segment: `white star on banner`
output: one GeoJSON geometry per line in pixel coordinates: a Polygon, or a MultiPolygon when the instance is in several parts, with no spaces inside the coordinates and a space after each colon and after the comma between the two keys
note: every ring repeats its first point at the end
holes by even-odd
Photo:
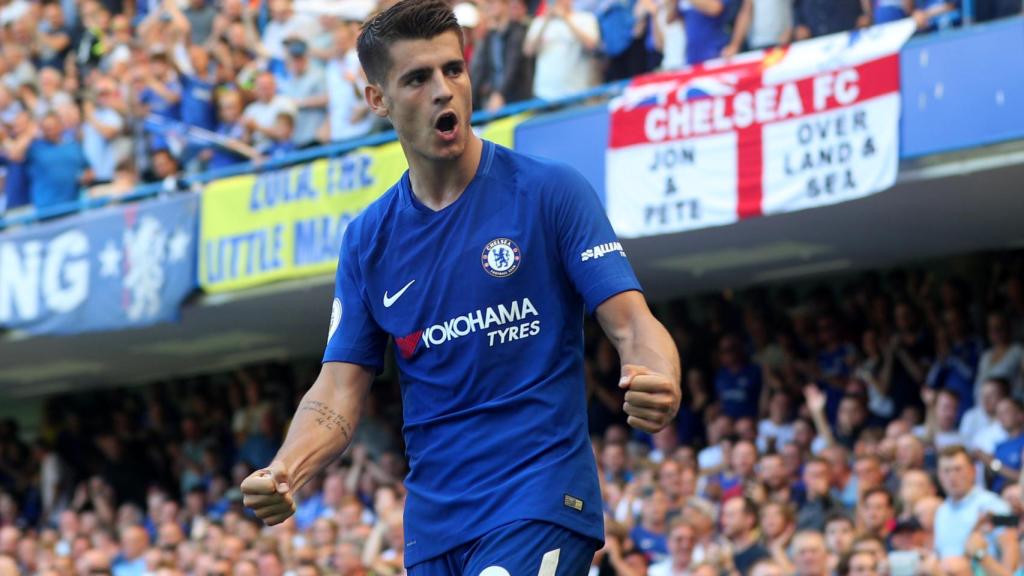
{"type": "Polygon", "coordinates": [[[167,257],[171,263],[180,261],[186,257],[188,248],[191,242],[190,235],[180,228],[178,228],[171,237],[168,244],[169,252],[167,257]]]}
{"type": "Polygon", "coordinates": [[[98,257],[101,267],[100,276],[106,278],[119,276],[122,253],[112,240],[108,240],[103,250],[99,253],[98,257]]]}

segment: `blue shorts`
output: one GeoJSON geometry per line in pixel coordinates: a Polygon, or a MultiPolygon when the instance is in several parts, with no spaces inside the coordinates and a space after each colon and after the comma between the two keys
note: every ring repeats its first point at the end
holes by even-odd
{"type": "Polygon", "coordinates": [[[596,540],[551,523],[532,520],[521,520],[496,528],[477,539],[464,544],[444,554],[422,562],[408,568],[408,576],[585,576],[589,571],[595,552],[603,545],[596,540]]]}

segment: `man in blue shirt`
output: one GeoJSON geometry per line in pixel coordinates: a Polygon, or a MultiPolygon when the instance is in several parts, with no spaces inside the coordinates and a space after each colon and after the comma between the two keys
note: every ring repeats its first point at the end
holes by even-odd
{"type": "Polygon", "coordinates": [[[862,28],[871,25],[871,0],[796,0],[794,6],[794,18],[796,26],[793,39],[800,40],[841,32],[849,31],[855,28],[862,28]]]}
{"type": "Polygon", "coordinates": [[[3,195],[5,199],[5,205],[3,210],[12,210],[30,204],[30,194],[27,167],[24,157],[28,147],[31,143],[36,130],[27,111],[22,111],[16,116],[14,122],[8,127],[3,141],[0,145],[0,163],[4,168],[5,174],[3,195]],[[11,154],[18,154],[18,159],[13,158],[11,154]]]}
{"type": "Polygon", "coordinates": [[[11,152],[11,160],[17,162],[25,160],[28,172],[30,187],[30,196],[36,209],[41,209],[78,200],[81,184],[91,181],[92,177],[80,143],[76,141],[64,141],[62,137],[62,125],[58,115],[51,113],[43,118],[40,124],[41,136],[33,140],[26,151],[16,150],[11,152]]]}
{"type": "Polygon", "coordinates": [[[444,0],[403,0],[365,23],[357,48],[369,83],[364,95],[374,114],[391,119],[410,167],[402,179],[349,225],[342,245],[327,346],[321,375],[300,403],[282,448],[269,466],[243,481],[244,503],[269,524],[280,523],[294,512],[292,493],[348,446],[373,374],[381,368],[389,335],[394,338],[402,384],[405,442],[410,466],[404,528],[404,561],[411,576],[586,573],[603,537],[603,513],[596,466],[587,433],[582,343],[584,310],[595,315],[621,356],[627,423],[651,434],[669,424],[679,405],[679,359],[670,335],[648,310],[636,279],[593,190],[576,170],[517,153],[476,138],[470,127],[472,89],[464,61],[461,29],[444,0]]]}
{"type": "Polygon", "coordinates": [[[1018,482],[1022,464],[1022,450],[1024,450],[1024,408],[1018,399],[1011,397],[1001,399],[997,407],[997,418],[1000,424],[1007,431],[1007,439],[996,446],[993,456],[989,457],[983,453],[978,455],[993,473],[994,477],[991,487],[994,492],[1000,493],[1008,482],[1018,482]]]}
{"type": "Polygon", "coordinates": [[[908,17],[914,11],[914,0],[873,0],[873,20],[874,24],[881,24],[898,20],[908,17]]]}
{"type": "Polygon", "coordinates": [[[724,336],[719,345],[719,354],[721,366],[715,378],[715,389],[722,406],[723,413],[735,419],[746,417],[758,419],[758,406],[762,385],[762,374],[760,368],[755,364],[748,362],[741,348],[739,339],[733,335],[724,336]]]}
{"type": "Polygon", "coordinates": [[[736,44],[730,50],[726,51],[727,46],[732,46],[730,42],[733,38],[729,31],[732,26],[740,0],[678,0],[678,14],[683,18],[687,41],[686,46],[686,61],[690,66],[725,55],[730,56],[736,53],[742,44],[744,31],[738,31],[736,44]]]}

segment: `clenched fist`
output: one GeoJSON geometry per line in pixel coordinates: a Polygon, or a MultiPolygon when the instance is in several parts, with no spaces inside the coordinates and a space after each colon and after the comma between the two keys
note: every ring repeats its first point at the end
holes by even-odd
{"type": "Polygon", "coordinates": [[[627,423],[633,427],[651,433],[658,432],[672,421],[678,411],[681,399],[681,390],[673,378],[652,371],[646,367],[626,364],[622,368],[622,376],[619,384],[620,388],[626,389],[624,410],[628,417],[627,423]]]}
{"type": "Polygon", "coordinates": [[[263,522],[270,526],[276,525],[282,522],[295,512],[295,505],[291,492],[287,472],[279,462],[274,462],[268,467],[254,472],[243,481],[240,487],[243,495],[243,504],[252,510],[263,522]]]}

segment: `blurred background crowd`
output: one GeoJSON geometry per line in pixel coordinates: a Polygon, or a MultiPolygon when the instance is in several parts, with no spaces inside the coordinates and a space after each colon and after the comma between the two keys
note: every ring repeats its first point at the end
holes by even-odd
{"type": "MultiPolygon", "coordinates": [[[[657,308],[677,343],[684,369],[684,406],[674,424],[653,437],[625,427],[617,355],[596,324],[587,327],[586,378],[590,430],[604,496],[606,544],[595,559],[591,575],[717,575],[1006,575],[1020,573],[1024,429],[1024,253],[1003,253],[973,258],[966,277],[916,270],[894,270],[809,285],[731,292],[670,302],[657,308]]],[[[280,527],[265,528],[241,506],[240,480],[272,460],[295,407],[320,367],[313,361],[251,366],[233,372],[126,388],[93,390],[47,398],[35,429],[23,430],[12,420],[0,424],[0,574],[81,575],[330,575],[403,574],[402,510],[404,497],[400,391],[393,365],[376,382],[350,450],[299,492],[297,514],[280,527]]]]}
{"type": "MultiPolygon", "coordinates": [[[[30,206],[45,208],[89,196],[122,196],[142,183],[159,183],[168,193],[184,188],[179,177],[284,156],[293,150],[353,139],[388,126],[369,112],[361,98],[364,79],[354,50],[359,24],[372,10],[386,7],[389,0],[376,7],[354,0],[331,2],[276,0],[3,0],[0,4],[0,170],[0,212],[30,206]]],[[[912,16],[922,31],[958,25],[961,15],[957,0],[668,0],[468,0],[453,6],[466,32],[466,55],[474,83],[476,108],[494,111],[527,98],[556,99],[611,81],[659,69],[673,69],[715,58],[912,16]]],[[[973,0],[973,11],[980,20],[1021,13],[1021,0],[973,0]]]]}

